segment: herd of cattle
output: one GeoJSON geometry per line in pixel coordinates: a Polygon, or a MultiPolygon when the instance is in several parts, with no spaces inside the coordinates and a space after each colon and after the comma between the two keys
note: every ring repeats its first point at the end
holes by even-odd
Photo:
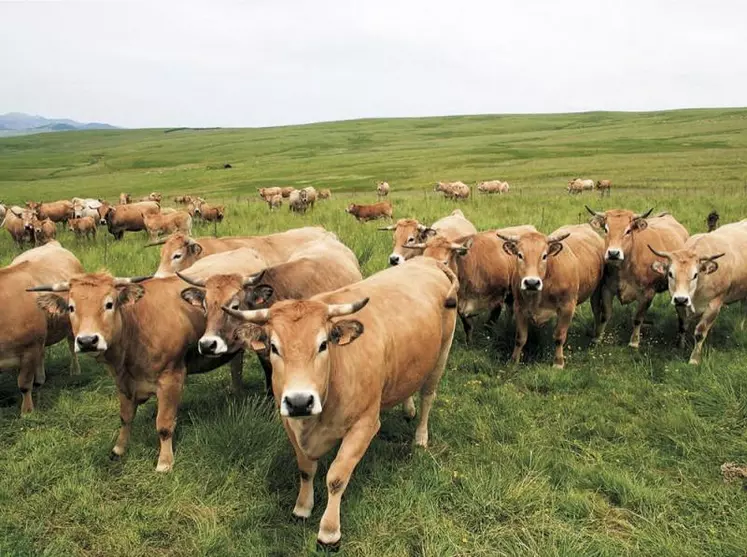
{"type": "MultiPolygon", "coordinates": [[[[636,213],[629,210],[590,211],[590,223],[562,227],[546,235],[529,224],[479,232],[459,209],[430,225],[406,217],[379,229],[394,234],[389,268],[364,279],[355,254],[332,233],[321,227],[304,227],[264,236],[191,238],[191,217],[214,208],[191,196],[174,199],[190,208],[169,214],[160,211],[157,193],[147,199],[115,206],[95,200],[75,200],[69,205],[44,204],[8,210],[5,217],[31,223],[68,216],[106,223],[113,235],[128,230],[138,215],[144,230],[170,233],[156,242],[162,246],[159,266],[151,276],[118,278],[104,272],[86,273],[74,255],[54,240],[25,252],[0,271],[0,369],[17,370],[22,413],[33,410],[32,389],[45,383],[44,348],[66,339],[71,353],[71,373],[79,373],[77,354],[88,353],[108,369],[115,381],[119,398],[121,425],[111,458],[124,456],[137,407],[155,394],[158,401],[156,427],[160,440],[159,473],[173,469],[172,437],[186,375],[210,371],[230,361],[233,390],[241,391],[244,352],[255,352],[264,371],[267,391],[275,400],[300,470],[300,487],[293,515],[307,519],[314,505],[313,483],[319,458],[343,441],[327,475],[328,500],[317,537],[321,545],[334,548],[340,541],[340,501],[354,469],[380,427],[380,409],[402,404],[408,418],[417,414],[413,394],[420,392],[420,415],[414,442],[422,447],[428,444],[428,418],[452,343],[458,315],[470,343],[476,315],[489,311],[489,322],[497,320],[504,306],[510,308],[516,327],[512,362],[520,362],[530,324],[540,325],[556,317],[554,366],[565,366],[564,345],[577,306],[589,299],[594,317],[594,340],[600,340],[611,317],[613,300],[637,304],[629,345],[639,347],[644,317],[656,294],[668,290],[678,317],[678,341],[684,347],[688,322],[695,322],[691,363],[699,364],[704,342],[722,306],[747,299],[747,220],[718,227],[718,214],[709,215],[709,233],[691,235],[671,214],[636,213]]],[[[270,204],[287,193],[268,188],[259,193],[270,204]]],[[[310,203],[308,190],[287,191],[290,204],[295,191],[310,203]]],[[[356,209],[348,209],[360,219],[369,220],[356,209]]]]}

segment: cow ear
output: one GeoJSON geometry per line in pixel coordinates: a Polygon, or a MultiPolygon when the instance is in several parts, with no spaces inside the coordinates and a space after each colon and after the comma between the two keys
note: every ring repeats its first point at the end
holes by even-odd
{"type": "Polygon", "coordinates": [[[651,265],[651,269],[655,272],[661,275],[666,275],[667,273],[667,269],[663,262],[656,260],[658,261],[654,261],[651,265]]]}
{"type": "Polygon", "coordinates": [[[192,305],[197,307],[202,308],[205,296],[205,292],[198,288],[194,287],[190,287],[185,289],[181,291],[181,298],[188,303],[192,305]]]}
{"type": "Polygon", "coordinates": [[[330,332],[329,339],[332,343],[342,346],[347,345],[364,333],[364,326],[360,321],[354,320],[342,320],[334,324],[330,332]]]}
{"type": "Polygon", "coordinates": [[[132,305],[141,299],[145,293],[145,289],[140,284],[127,284],[127,285],[119,289],[118,297],[117,299],[120,306],[132,305]]]}
{"type": "Polygon", "coordinates": [[[513,242],[504,241],[502,245],[503,250],[510,256],[514,256],[518,255],[518,250],[516,244],[513,242]]]}
{"type": "Polygon", "coordinates": [[[600,216],[593,216],[589,222],[589,224],[596,230],[604,230],[605,220],[605,218],[600,216]]]}
{"type": "Polygon", "coordinates": [[[269,350],[268,336],[264,328],[260,327],[253,327],[254,331],[250,337],[245,339],[245,343],[246,341],[254,352],[265,352],[269,350]]]}
{"type": "Polygon", "coordinates": [[[707,260],[700,263],[699,271],[706,274],[711,274],[717,271],[719,267],[719,265],[716,261],[712,260],[707,260]]]}
{"type": "Polygon", "coordinates": [[[195,242],[190,242],[189,247],[188,245],[188,250],[192,255],[197,256],[203,251],[203,249],[201,245],[195,242]]]}
{"type": "Polygon", "coordinates": [[[261,284],[255,287],[248,286],[244,289],[246,294],[245,301],[250,309],[261,309],[269,307],[270,303],[268,302],[274,293],[274,289],[269,285],[265,284],[261,284]]]}
{"type": "Polygon", "coordinates": [[[50,316],[58,317],[60,316],[67,315],[68,311],[68,302],[62,297],[56,294],[50,293],[42,294],[37,296],[36,303],[39,308],[50,316]]]}
{"type": "Polygon", "coordinates": [[[467,255],[473,244],[473,238],[471,237],[465,241],[460,249],[456,250],[458,256],[463,256],[467,255]]]}
{"type": "Polygon", "coordinates": [[[631,229],[641,230],[645,230],[647,228],[648,224],[647,220],[644,218],[635,218],[631,224],[631,229]]]}
{"type": "Polygon", "coordinates": [[[437,232],[435,229],[429,227],[427,228],[421,232],[421,236],[424,240],[428,238],[436,236],[437,232]]]}
{"type": "Polygon", "coordinates": [[[548,250],[548,256],[555,256],[560,253],[563,249],[563,245],[562,242],[553,242],[549,245],[548,250]]]}

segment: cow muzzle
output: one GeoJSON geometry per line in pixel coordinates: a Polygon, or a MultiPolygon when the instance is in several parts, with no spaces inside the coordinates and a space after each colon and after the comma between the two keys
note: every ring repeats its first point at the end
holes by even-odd
{"type": "Polygon", "coordinates": [[[228,348],[226,342],[220,337],[213,335],[206,335],[201,338],[198,343],[198,349],[199,353],[205,356],[218,356],[228,353],[228,348]]]}
{"type": "Polygon", "coordinates": [[[524,277],[521,282],[521,288],[523,291],[534,292],[538,292],[542,290],[543,284],[542,280],[538,277],[524,277]]]}
{"type": "Polygon", "coordinates": [[[689,296],[681,295],[676,295],[672,297],[672,305],[679,307],[687,307],[691,305],[691,301],[689,296]]]}
{"type": "Polygon", "coordinates": [[[75,352],[85,353],[96,352],[104,352],[107,348],[107,343],[99,334],[80,334],[76,336],[75,343],[75,352]]]}
{"type": "Polygon", "coordinates": [[[391,266],[395,266],[404,263],[405,260],[403,256],[399,254],[393,253],[389,256],[389,263],[391,266]]]}
{"type": "Polygon", "coordinates": [[[107,223],[106,219],[100,219],[99,222],[100,225],[106,225],[107,223]]]}
{"type": "Polygon", "coordinates": [[[617,248],[607,248],[605,255],[605,260],[609,262],[620,262],[624,261],[624,254],[622,250],[617,248]]]}
{"type": "Polygon", "coordinates": [[[282,417],[298,418],[307,417],[320,414],[322,410],[321,401],[319,395],[315,391],[309,390],[299,390],[295,391],[286,391],[283,395],[280,409],[280,413],[282,417]]]}

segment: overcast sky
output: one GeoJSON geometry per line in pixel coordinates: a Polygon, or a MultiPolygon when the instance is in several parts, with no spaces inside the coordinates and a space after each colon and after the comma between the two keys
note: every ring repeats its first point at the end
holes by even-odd
{"type": "Polygon", "coordinates": [[[0,2],[0,113],[16,111],[133,127],[205,126],[263,126],[368,117],[495,113],[561,112],[595,110],[644,110],[686,107],[747,106],[747,1],[743,0],[303,0],[247,0],[241,3],[69,1],[45,2],[0,2]]]}

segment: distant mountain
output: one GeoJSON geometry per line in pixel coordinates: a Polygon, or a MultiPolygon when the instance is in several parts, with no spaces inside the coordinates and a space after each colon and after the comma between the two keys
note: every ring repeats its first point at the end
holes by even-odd
{"type": "Polygon", "coordinates": [[[83,123],[68,119],[51,119],[40,116],[14,112],[0,115],[0,137],[15,135],[19,135],[50,132],[81,130],[106,129],[118,129],[117,127],[103,123],[83,123]]]}

